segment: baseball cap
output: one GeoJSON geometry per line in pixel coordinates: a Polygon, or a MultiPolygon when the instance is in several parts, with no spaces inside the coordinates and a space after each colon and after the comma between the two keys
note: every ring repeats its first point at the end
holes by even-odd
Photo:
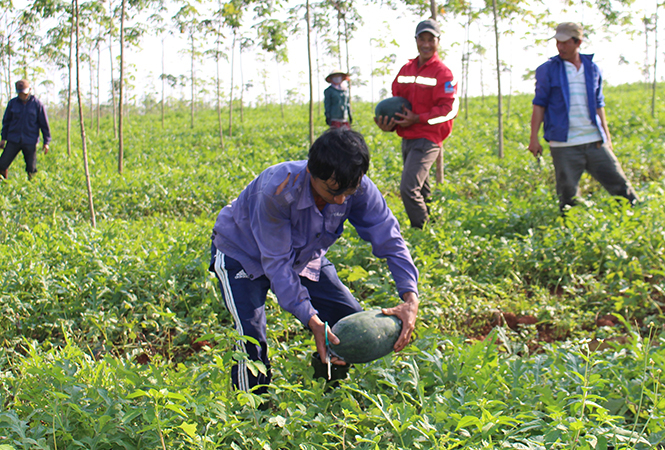
{"type": "Polygon", "coordinates": [[[420,22],[417,26],[415,35],[418,36],[424,32],[429,32],[435,36],[435,37],[439,37],[441,33],[440,28],[437,22],[433,19],[427,19],[420,22]]]}
{"type": "Polygon", "coordinates": [[[23,79],[18,81],[17,81],[15,85],[16,87],[16,91],[17,93],[21,93],[28,94],[30,91],[30,84],[28,80],[23,79]]]}
{"type": "Polygon", "coordinates": [[[580,24],[572,22],[563,22],[557,26],[555,35],[552,38],[562,42],[564,42],[572,38],[575,38],[580,40],[583,39],[583,28],[580,24]]]}

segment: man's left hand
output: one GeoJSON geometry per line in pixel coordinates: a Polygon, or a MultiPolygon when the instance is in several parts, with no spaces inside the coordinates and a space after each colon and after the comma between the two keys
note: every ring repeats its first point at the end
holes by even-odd
{"type": "Polygon", "coordinates": [[[419,115],[414,113],[410,110],[405,108],[403,113],[395,113],[396,117],[402,120],[395,120],[395,123],[404,128],[408,127],[416,123],[419,123],[419,115]]]}
{"type": "Polygon", "coordinates": [[[45,155],[47,154],[49,149],[49,145],[47,144],[46,143],[43,147],[43,150],[45,155]]]}
{"type": "Polygon", "coordinates": [[[413,292],[408,292],[404,294],[404,302],[400,305],[390,308],[386,308],[382,309],[383,314],[388,315],[394,315],[402,321],[402,331],[397,341],[394,346],[394,351],[399,352],[409,344],[413,330],[414,330],[418,311],[419,302],[417,294],[413,292]]]}

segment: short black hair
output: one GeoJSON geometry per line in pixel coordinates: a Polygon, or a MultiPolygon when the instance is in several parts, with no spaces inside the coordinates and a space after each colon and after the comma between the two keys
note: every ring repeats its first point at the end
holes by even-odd
{"type": "Polygon", "coordinates": [[[308,168],[312,176],[325,181],[332,177],[338,185],[337,193],[342,193],[359,185],[363,176],[368,172],[370,159],[369,150],[363,136],[356,131],[339,128],[325,131],[312,145],[309,152],[308,168]]]}

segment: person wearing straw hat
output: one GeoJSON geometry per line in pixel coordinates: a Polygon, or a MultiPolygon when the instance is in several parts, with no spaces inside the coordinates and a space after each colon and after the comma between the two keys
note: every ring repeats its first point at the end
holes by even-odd
{"type": "Polygon", "coordinates": [[[36,150],[40,129],[44,140],[43,146],[44,154],[48,152],[51,139],[50,129],[45,107],[31,92],[31,87],[28,80],[22,79],[15,83],[17,96],[9,101],[3,117],[0,146],[3,151],[0,157],[0,176],[6,179],[8,175],[8,169],[18,154],[23,152],[28,180],[37,172],[36,163],[36,150]]]}
{"type": "Polygon", "coordinates": [[[543,151],[538,135],[541,123],[544,123],[544,139],[548,141],[555,171],[556,187],[560,210],[564,212],[567,207],[574,206],[579,195],[579,180],[586,169],[611,195],[625,197],[632,205],[639,199],[628,181],[613,151],[611,138],[605,113],[601,71],[593,61],[593,54],[582,54],[578,51],[583,40],[584,29],[579,23],[565,22],[557,26],[555,35],[550,39],[555,39],[558,54],[537,68],[535,74],[536,84],[531,121],[531,132],[528,150],[538,159],[543,151]]]}
{"type": "Polygon", "coordinates": [[[326,123],[332,128],[341,128],[350,129],[352,121],[352,117],[350,105],[350,97],[348,89],[342,82],[350,80],[348,73],[339,70],[334,70],[324,79],[331,85],[324,90],[324,102],[326,123]]]}

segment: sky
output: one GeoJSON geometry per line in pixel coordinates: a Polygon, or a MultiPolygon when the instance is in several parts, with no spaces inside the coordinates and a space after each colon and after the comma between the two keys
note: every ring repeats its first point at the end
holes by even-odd
{"type": "MultiPolygon", "coordinates": [[[[392,80],[399,69],[407,60],[418,56],[413,34],[417,23],[427,17],[418,17],[404,8],[393,10],[381,4],[358,6],[365,23],[350,37],[350,66],[359,69],[361,83],[352,84],[352,95],[366,101],[379,101],[382,88],[389,92],[392,80]],[[391,54],[395,54],[394,63],[387,66],[389,76],[370,79],[370,73],[380,59],[391,54]],[[375,47],[378,40],[388,44],[382,49],[375,47]]],[[[596,53],[594,61],[601,67],[606,83],[612,85],[643,80],[642,68],[645,58],[645,36],[636,32],[632,37],[616,26],[605,33],[601,28],[598,13],[583,7],[565,12],[561,10],[551,15],[551,21],[574,21],[583,23],[592,31],[580,49],[584,53],[596,53]]],[[[252,84],[244,93],[245,102],[255,103],[264,98],[266,88],[272,101],[306,101],[308,94],[307,59],[307,44],[304,35],[292,35],[288,43],[288,63],[277,64],[270,58],[261,58],[258,50],[250,50],[242,54],[242,75],[245,85],[252,84]]],[[[544,39],[554,34],[552,27],[544,26],[535,31],[528,29],[518,20],[511,23],[500,23],[500,59],[512,70],[502,73],[502,93],[516,92],[533,93],[534,79],[524,75],[556,54],[555,42],[551,40],[536,44],[536,38],[544,39]]],[[[140,47],[127,49],[126,67],[132,77],[133,93],[137,100],[146,95],[161,98],[161,83],[158,78],[162,71],[162,37],[146,36],[140,47]]],[[[474,53],[471,58],[468,86],[469,97],[496,94],[494,29],[489,17],[470,27],[469,38],[480,44],[487,50],[483,59],[474,53]]],[[[456,19],[445,16],[440,21],[443,33],[440,40],[441,57],[461,83],[464,28],[456,19]]],[[[189,77],[190,61],[184,36],[171,34],[164,37],[165,72],[172,75],[189,77]]],[[[328,86],[323,79],[338,63],[336,57],[325,55],[319,42],[318,55],[319,72],[314,68],[314,99],[322,99],[322,91],[328,86]]],[[[208,59],[195,64],[196,77],[206,83],[195,95],[211,100],[214,91],[215,61],[208,59]]],[[[56,100],[56,92],[65,85],[66,73],[55,74],[51,71],[47,76],[51,76],[56,85],[48,91],[44,85],[33,83],[38,95],[47,102],[56,100]]],[[[108,97],[110,82],[110,61],[108,46],[102,47],[100,65],[102,102],[108,97]]],[[[231,58],[221,62],[222,88],[228,94],[231,84],[231,58]]],[[[639,18],[643,13],[652,14],[655,6],[645,0],[636,0],[631,9],[639,18]]],[[[190,87],[167,89],[167,96],[190,99],[190,87]]],[[[234,77],[234,85],[239,87],[241,78],[238,53],[236,49],[234,77]]],[[[90,83],[87,65],[81,65],[83,90],[89,90],[90,83]]],[[[244,32],[251,33],[253,22],[249,14],[244,32]]],[[[633,31],[644,30],[640,20],[635,19],[633,31]]],[[[650,36],[649,59],[653,59],[653,32],[650,36]]],[[[658,50],[660,67],[664,69],[662,50],[658,50]]],[[[315,65],[317,48],[313,40],[312,49],[315,65]]],[[[117,43],[112,50],[115,57],[120,53],[117,43]]],[[[342,69],[346,68],[344,54],[342,69]]],[[[203,50],[205,40],[199,44],[203,50]]]]}

